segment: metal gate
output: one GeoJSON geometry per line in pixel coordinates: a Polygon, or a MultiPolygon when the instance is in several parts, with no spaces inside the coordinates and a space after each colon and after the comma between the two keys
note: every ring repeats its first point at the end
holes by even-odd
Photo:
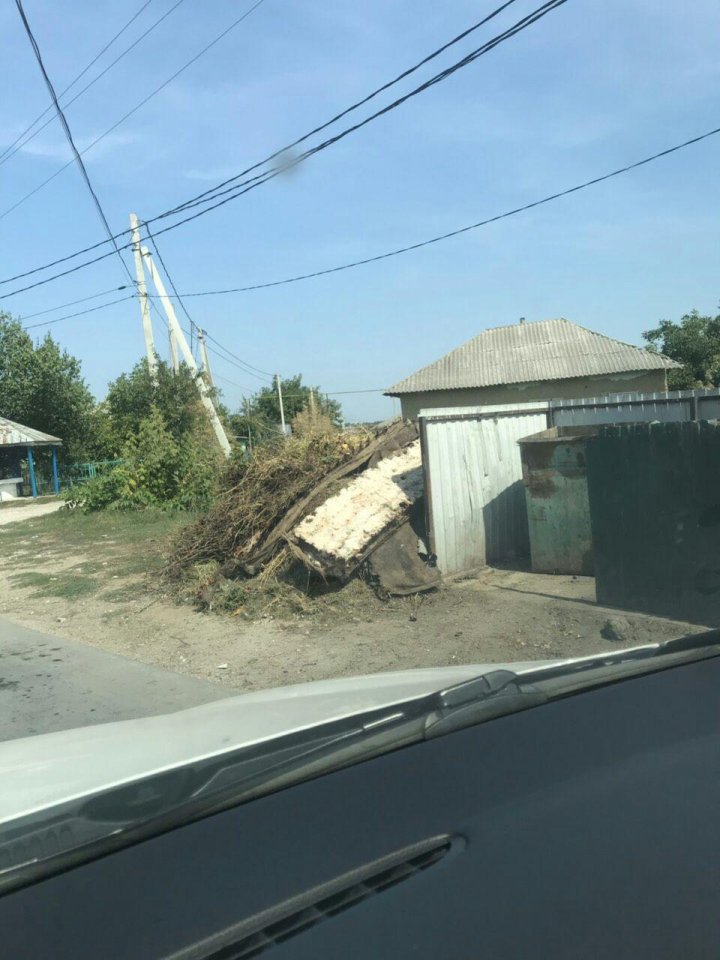
{"type": "Polygon", "coordinates": [[[423,456],[430,550],[436,556],[438,567],[443,574],[449,575],[482,567],[486,564],[529,555],[527,513],[518,440],[545,429],[548,424],[548,402],[537,402],[524,405],[503,405],[471,409],[465,408],[421,412],[419,422],[423,456]]]}

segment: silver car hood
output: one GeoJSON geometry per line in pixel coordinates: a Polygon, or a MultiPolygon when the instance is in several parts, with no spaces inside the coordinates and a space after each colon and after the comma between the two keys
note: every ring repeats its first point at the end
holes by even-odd
{"type": "Polygon", "coordinates": [[[471,665],[423,669],[313,682],[241,695],[164,715],[104,724],[46,734],[0,743],[0,823],[134,780],[314,726],[426,695],[494,670],[511,669],[519,674],[546,664],[536,661],[527,663],[471,665]]]}

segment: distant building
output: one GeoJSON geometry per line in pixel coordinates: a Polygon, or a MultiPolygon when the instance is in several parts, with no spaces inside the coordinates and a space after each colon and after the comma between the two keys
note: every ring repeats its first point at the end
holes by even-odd
{"type": "Polygon", "coordinates": [[[0,416],[0,502],[30,493],[34,497],[51,490],[54,494],[59,494],[59,479],[57,451],[62,444],[61,439],[0,416]],[[49,463],[45,464],[50,473],[50,479],[46,482],[37,468],[35,457],[49,451],[49,463]],[[23,474],[28,476],[29,491],[24,486],[23,474]]]}
{"type": "Polygon", "coordinates": [[[421,409],[511,403],[535,400],[577,398],[638,391],[653,392],[667,390],[667,370],[681,365],[657,353],[607,337],[561,318],[489,329],[388,389],[387,395],[400,397],[403,416],[414,419],[421,409]]]}

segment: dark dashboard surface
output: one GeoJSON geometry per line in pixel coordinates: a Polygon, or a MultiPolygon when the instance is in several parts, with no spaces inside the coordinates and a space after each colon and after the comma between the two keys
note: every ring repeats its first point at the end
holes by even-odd
{"type": "Polygon", "coordinates": [[[421,743],[258,799],[4,896],[0,900],[1,955],[12,959],[148,960],[175,956],[233,958],[232,945],[219,954],[207,938],[372,862],[439,837],[457,838],[449,853],[381,889],[258,954],[270,960],[336,958],[445,960],[494,957],[511,958],[717,958],[720,953],[720,657],[625,681],[421,743]]]}

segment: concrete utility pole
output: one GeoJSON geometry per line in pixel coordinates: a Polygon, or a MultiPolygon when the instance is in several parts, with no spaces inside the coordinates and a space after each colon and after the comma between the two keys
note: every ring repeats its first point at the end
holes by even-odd
{"type": "Polygon", "coordinates": [[[231,446],[211,398],[205,381],[198,369],[194,358],[178,322],[172,303],[168,296],[161,278],[154,264],[150,252],[143,246],[140,251],[146,263],[152,280],[157,290],[168,320],[168,325],[181,352],[186,363],[193,373],[195,381],[200,397],[209,417],[219,444],[225,455],[229,457],[231,453],[231,446]]]}
{"type": "Polygon", "coordinates": [[[137,289],[140,305],[148,365],[150,376],[153,383],[157,383],[157,358],[155,350],[153,333],[142,258],[140,250],[140,237],[139,222],[136,213],[130,213],[130,224],[132,235],[132,243],[137,282],[137,289]]]}
{"type": "Polygon", "coordinates": [[[169,327],[168,331],[171,362],[173,373],[178,373],[179,369],[179,362],[177,346],[175,336],[172,327],[169,327]]]}
{"type": "Polygon", "coordinates": [[[282,394],[281,385],[280,375],[276,374],[275,376],[278,396],[279,400],[280,413],[281,421],[281,427],[283,435],[287,434],[286,433],[286,429],[282,394]]]}
{"type": "Polygon", "coordinates": [[[197,335],[203,366],[203,371],[210,386],[214,388],[214,383],[211,370],[207,347],[203,330],[199,328],[197,335]]]}

